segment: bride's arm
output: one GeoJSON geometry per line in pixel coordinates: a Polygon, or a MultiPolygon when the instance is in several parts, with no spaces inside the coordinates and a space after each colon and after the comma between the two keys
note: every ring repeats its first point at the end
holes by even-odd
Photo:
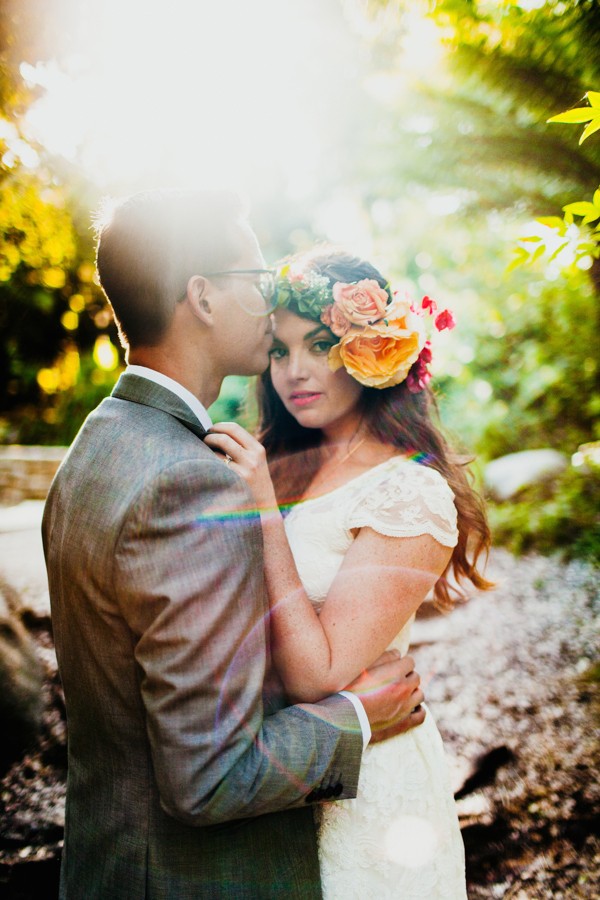
{"type": "Polygon", "coordinates": [[[361,528],[348,551],[327,595],[321,614],[317,615],[302,586],[289,545],[261,445],[239,426],[232,423],[220,423],[205,440],[214,449],[230,455],[234,469],[249,483],[260,512],[264,538],[265,573],[270,605],[274,660],[287,692],[294,700],[312,702],[342,689],[381,655],[425,598],[447,565],[452,551],[427,535],[411,538],[386,537],[369,528],[361,528]]]}

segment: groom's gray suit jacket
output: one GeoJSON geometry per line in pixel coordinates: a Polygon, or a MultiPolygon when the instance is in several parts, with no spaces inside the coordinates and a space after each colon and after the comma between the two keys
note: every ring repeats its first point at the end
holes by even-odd
{"type": "Polygon", "coordinates": [[[192,432],[202,430],[190,409],[171,392],[136,375],[123,374],[114,392],[87,419],[54,480],[45,509],[43,528],[56,648],[67,704],[69,748],[66,830],[60,895],[68,900],[113,900],[213,898],[319,897],[320,889],[311,803],[315,800],[355,796],[362,745],[356,714],[348,700],[338,695],[316,704],[286,707],[269,665],[267,604],[264,591],[261,529],[245,485],[192,432]]]}

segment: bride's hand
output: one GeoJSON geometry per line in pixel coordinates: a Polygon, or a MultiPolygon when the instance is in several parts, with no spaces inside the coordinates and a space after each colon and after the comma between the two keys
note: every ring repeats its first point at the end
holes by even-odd
{"type": "Polygon", "coordinates": [[[223,422],[213,425],[204,440],[205,444],[222,456],[229,466],[247,482],[259,510],[271,510],[277,508],[277,502],[267,463],[264,447],[238,423],[223,422]]]}

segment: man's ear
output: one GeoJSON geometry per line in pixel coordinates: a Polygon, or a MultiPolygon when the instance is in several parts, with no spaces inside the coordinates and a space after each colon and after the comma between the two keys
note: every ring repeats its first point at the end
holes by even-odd
{"type": "Polygon", "coordinates": [[[188,281],[186,292],[186,297],[190,308],[194,315],[202,321],[205,325],[212,326],[213,322],[213,310],[210,296],[211,292],[210,287],[210,282],[204,276],[194,275],[188,281]]]}

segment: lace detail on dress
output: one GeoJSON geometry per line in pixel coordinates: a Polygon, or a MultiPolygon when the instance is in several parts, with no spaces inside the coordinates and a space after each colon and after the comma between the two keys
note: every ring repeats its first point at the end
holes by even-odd
{"type": "Polygon", "coordinates": [[[367,526],[385,535],[396,537],[412,537],[428,534],[446,547],[454,547],[458,541],[457,514],[452,491],[438,471],[401,458],[395,458],[386,464],[371,471],[378,476],[358,484],[353,503],[350,507],[346,526],[349,530],[367,526]]]}
{"type": "Polygon", "coordinates": [[[319,852],[324,900],[391,900],[396,897],[411,900],[466,900],[464,864],[464,852],[441,739],[431,715],[428,711],[424,724],[406,734],[368,748],[363,756],[357,799],[323,804],[315,812],[319,833],[319,852]]]}

